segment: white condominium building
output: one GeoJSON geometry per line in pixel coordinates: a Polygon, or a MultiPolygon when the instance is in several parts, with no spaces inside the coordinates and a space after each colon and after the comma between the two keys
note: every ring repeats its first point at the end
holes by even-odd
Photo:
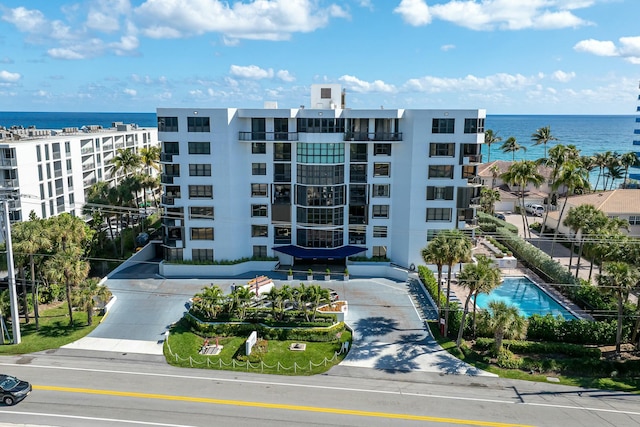
{"type": "Polygon", "coordinates": [[[91,185],[99,181],[117,182],[124,176],[121,172],[117,174],[110,162],[117,154],[118,149],[129,149],[137,152],[141,147],[158,146],[157,128],[139,128],[135,125],[123,124],[116,121],[111,128],[105,129],[100,126],[93,126],[55,130],[47,130],[28,128],[18,128],[0,129],[0,198],[10,200],[10,217],[12,221],[27,221],[32,210],[38,218],[47,218],[65,212],[81,217],[85,201],[85,193],[91,185]]]}
{"type": "Polygon", "coordinates": [[[253,257],[278,257],[282,265],[319,262],[343,263],[347,256],[380,257],[405,267],[422,263],[421,250],[438,231],[452,228],[471,229],[474,225],[476,204],[481,185],[476,175],[484,133],[485,110],[347,109],[340,85],[312,85],[310,108],[283,109],[270,102],[262,109],[157,108],[159,138],[161,147],[164,223],[164,260],[221,261],[253,257]]]}

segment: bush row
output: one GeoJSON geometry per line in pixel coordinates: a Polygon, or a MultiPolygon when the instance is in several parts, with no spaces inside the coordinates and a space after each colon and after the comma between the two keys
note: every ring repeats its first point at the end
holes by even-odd
{"type": "Polygon", "coordinates": [[[288,340],[314,342],[333,342],[339,340],[339,335],[346,330],[345,324],[341,322],[325,328],[279,328],[253,323],[208,323],[202,322],[192,316],[186,315],[185,319],[194,333],[205,336],[248,336],[252,331],[256,331],[261,338],[271,340],[279,340],[283,341],[288,340]]]}
{"type": "Polygon", "coordinates": [[[505,228],[510,232],[517,235],[518,229],[516,226],[505,221],[483,212],[477,212],[478,218],[479,223],[492,224],[497,228],[505,228]]]}
{"type": "MultiPolygon", "coordinates": [[[[543,355],[558,354],[570,357],[601,358],[601,352],[598,348],[590,347],[586,347],[576,344],[553,342],[544,342],[513,340],[504,340],[503,345],[511,351],[520,354],[545,354],[543,355]]],[[[478,338],[475,343],[475,348],[480,351],[488,350],[492,348],[494,343],[494,338],[478,338]]]]}
{"type": "MultiPolygon", "coordinates": [[[[533,340],[552,341],[591,345],[611,345],[615,343],[617,323],[617,320],[600,321],[596,322],[575,319],[567,321],[559,317],[553,317],[550,313],[544,316],[538,315],[531,316],[528,320],[527,338],[533,340]]],[[[623,341],[629,334],[630,328],[626,327],[623,330],[623,341]]]]}

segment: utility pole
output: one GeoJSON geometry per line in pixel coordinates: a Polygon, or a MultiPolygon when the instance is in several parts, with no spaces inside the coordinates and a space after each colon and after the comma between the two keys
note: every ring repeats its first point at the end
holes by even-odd
{"type": "Polygon", "coordinates": [[[5,242],[6,243],[7,259],[8,283],[9,293],[10,299],[13,340],[13,344],[20,344],[21,340],[20,327],[20,322],[18,308],[18,301],[16,287],[14,265],[12,246],[11,231],[9,211],[9,200],[7,199],[2,200],[4,207],[5,242]]]}

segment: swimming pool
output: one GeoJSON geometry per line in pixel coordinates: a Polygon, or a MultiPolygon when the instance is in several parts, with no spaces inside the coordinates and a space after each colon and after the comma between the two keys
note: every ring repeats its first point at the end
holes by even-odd
{"type": "Polygon", "coordinates": [[[505,277],[503,283],[488,294],[480,294],[477,298],[477,306],[480,308],[487,308],[489,301],[496,300],[503,301],[508,304],[517,306],[522,316],[529,317],[534,314],[544,315],[551,313],[554,317],[560,314],[567,320],[576,319],[576,317],[572,314],[563,306],[541,289],[527,277],[505,277]]]}

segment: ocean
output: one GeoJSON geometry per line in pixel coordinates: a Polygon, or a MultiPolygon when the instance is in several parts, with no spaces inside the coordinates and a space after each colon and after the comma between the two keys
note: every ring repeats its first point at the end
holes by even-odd
{"type": "MultiPolygon", "coordinates": [[[[633,147],[634,129],[640,125],[635,122],[635,116],[629,115],[602,116],[570,115],[487,115],[484,129],[491,129],[505,140],[511,136],[515,137],[518,143],[526,147],[526,151],[520,151],[515,154],[515,160],[535,160],[544,156],[544,149],[543,145],[533,146],[531,136],[539,127],[550,126],[551,132],[558,140],[548,143],[547,149],[558,143],[566,145],[573,144],[580,150],[582,155],[592,155],[596,153],[609,151],[623,153],[636,150],[640,151],[640,147],[633,147]]],[[[117,112],[107,113],[73,112],[0,112],[0,126],[20,125],[24,127],[33,126],[42,129],[59,129],[65,127],[81,127],[85,125],[100,125],[110,127],[113,122],[134,123],[142,127],[157,127],[156,113],[135,113],[117,112]]],[[[483,161],[494,160],[512,160],[512,153],[502,153],[499,147],[501,143],[492,144],[490,157],[487,146],[483,146],[483,161]]]]}

